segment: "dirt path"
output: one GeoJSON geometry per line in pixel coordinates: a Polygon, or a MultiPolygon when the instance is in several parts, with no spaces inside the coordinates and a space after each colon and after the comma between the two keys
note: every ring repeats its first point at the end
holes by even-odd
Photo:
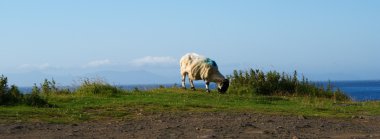
{"type": "Polygon", "coordinates": [[[58,124],[36,123],[28,123],[0,124],[0,138],[66,138],[160,138],[165,139],[172,138],[259,138],[257,139],[266,138],[339,138],[380,138],[380,117],[356,117],[348,119],[314,118],[299,116],[280,116],[256,114],[238,114],[216,113],[194,113],[176,114],[168,113],[166,114],[158,114],[142,115],[138,118],[133,120],[116,121],[108,120],[75,124],[58,124]]]}

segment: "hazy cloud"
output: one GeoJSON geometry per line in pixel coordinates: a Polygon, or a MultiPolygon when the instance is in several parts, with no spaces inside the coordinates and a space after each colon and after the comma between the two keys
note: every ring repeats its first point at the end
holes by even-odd
{"type": "Polygon", "coordinates": [[[92,61],[83,66],[85,68],[94,67],[98,67],[111,64],[111,61],[107,59],[103,59],[105,60],[98,60],[92,61]]]}
{"type": "Polygon", "coordinates": [[[131,63],[136,66],[154,65],[169,65],[177,62],[177,59],[169,56],[147,56],[145,57],[133,60],[132,61],[131,63]]]}

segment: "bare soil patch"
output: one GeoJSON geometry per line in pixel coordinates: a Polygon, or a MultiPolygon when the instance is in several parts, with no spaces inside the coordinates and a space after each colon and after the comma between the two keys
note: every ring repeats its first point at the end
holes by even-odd
{"type": "Polygon", "coordinates": [[[0,124],[0,138],[4,139],[9,138],[104,138],[158,138],[162,139],[175,138],[200,138],[204,139],[213,138],[291,138],[295,139],[302,138],[380,138],[380,117],[371,117],[355,116],[351,118],[328,118],[295,116],[271,115],[266,115],[254,113],[237,113],[210,112],[206,113],[167,113],[139,114],[135,119],[121,120],[113,120],[91,121],[82,123],[72,124],[31,123],[16,123],[0,124]]]}

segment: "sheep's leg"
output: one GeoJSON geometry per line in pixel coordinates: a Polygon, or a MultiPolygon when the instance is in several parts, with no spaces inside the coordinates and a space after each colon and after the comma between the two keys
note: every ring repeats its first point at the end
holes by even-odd
{"type": "Polygon", "coordinates": [[[209,86],[210,82],[206,81],[205,85],[206,83],[206,90],[209,94],[210,93],[209,86]]]}
{"type": "Polygon", "coordinates": [[[182,74],[182,88],[185,89],[186,89],[185,81],[186,77],[186,73],[182,74]]]}
{"type": "Polygon", "coordinates": [[[189,78],[189,80],[191,87],[192,90],[195,91],[195,87],[193,82],[194,81],[189,78]]]}

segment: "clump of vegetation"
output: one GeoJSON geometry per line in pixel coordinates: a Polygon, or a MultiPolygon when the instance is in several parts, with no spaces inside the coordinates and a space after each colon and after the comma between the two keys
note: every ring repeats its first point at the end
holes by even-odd
{"type": "Polygon", "coordinates": [[[13,85],[9,88],[8,83],[8,78],[3,75],[1,75],[0,78],[0,105],[12,105],[21,103],[23,99],[23,97],[19,90],[17,86],[13,85]]]}
{"type": "Polygon", "coordinates": [[[301,96],[322,97],[327,98],[331,98],[335,100],[344,101],[350,100],[350,98],[346,95],[339,89],[334,89],[330,83],[328,84],[326,88],[317,85],[308,81],[303,75],[301,80],[298,79],[297,71],[294,71],[294,74],[292,76],[283,72],[284,73],[280,73],[276,71],[271,71],[264,73],[263,71],[251,69],[247,71],[239,71],[235,70],[232,75],[228,76],[231,81],[229,93],[244,95],[250,94],[249,95],[255,94],[264,95],[280,95],[301,96]]]}
{"type": "Polygon", "coordinates": [[[48,97],[53,94],[57,95],[58,93],[58,95],[63,94],[68,94],[73,93],[69,90],[71,89],[65,88],[58,88],[56,85],[56,83],[54,79],[51,80],[51,81],[47,79],[45,79],[43,83],[39,86],[41,86],[41,90],[40,90],[43,96],[48,97]]]}
{"type": "MultiPolygon", "coordinates": [[[[46,96],[48,96],[53,93],[58,92],[58,88],[56,87],[55,82],[54,80],[50,81],[46,79],[45,78],[44,83],[41,84],[41,93],[46,96]]],[[[36,89],[36,84],[35,87],[36,89]]],[[[33,89],[34,91],[34,88],[33,89]]]]}
{"type": "Polygon", "coordinates": [[[76,93],[82,95],[87,95],[91,94],[98,95],[102,95],[113,96],[121,93],[124,91],[121,89],[116,87],[109,84],[102,80],[91,80],[87,78],[88,79],[84,79],[82,83],[79,87],[75,92],[76,93]]]}
{"type": "Polygon", "coordinates": [[[11,87],[9,89],[8,82],[8,78],[3,75],[1,76],[0,77],[0,105],[12,105],[25,104],[31,106],[43,107],[46,106],[50,107],[51,105],[46,101],[48,100],[44,99],[40,96],[40,92],[37,86],[35,85],[31,94],[27,94],[25,95],[21,93],[16,85],[11,85],[11,87]]]}
{"type": "Polygon", "coordinates": [[[42,98],[40,94],[41,94],[41,90],[36,86],[36,83],[33,87],[31,94],[26,94],[25,97],[24,101],[25,103],[26,104],[30,106],[43,107],[50,107],[53,106],[49,104],[46,98],[42,98]]]}

